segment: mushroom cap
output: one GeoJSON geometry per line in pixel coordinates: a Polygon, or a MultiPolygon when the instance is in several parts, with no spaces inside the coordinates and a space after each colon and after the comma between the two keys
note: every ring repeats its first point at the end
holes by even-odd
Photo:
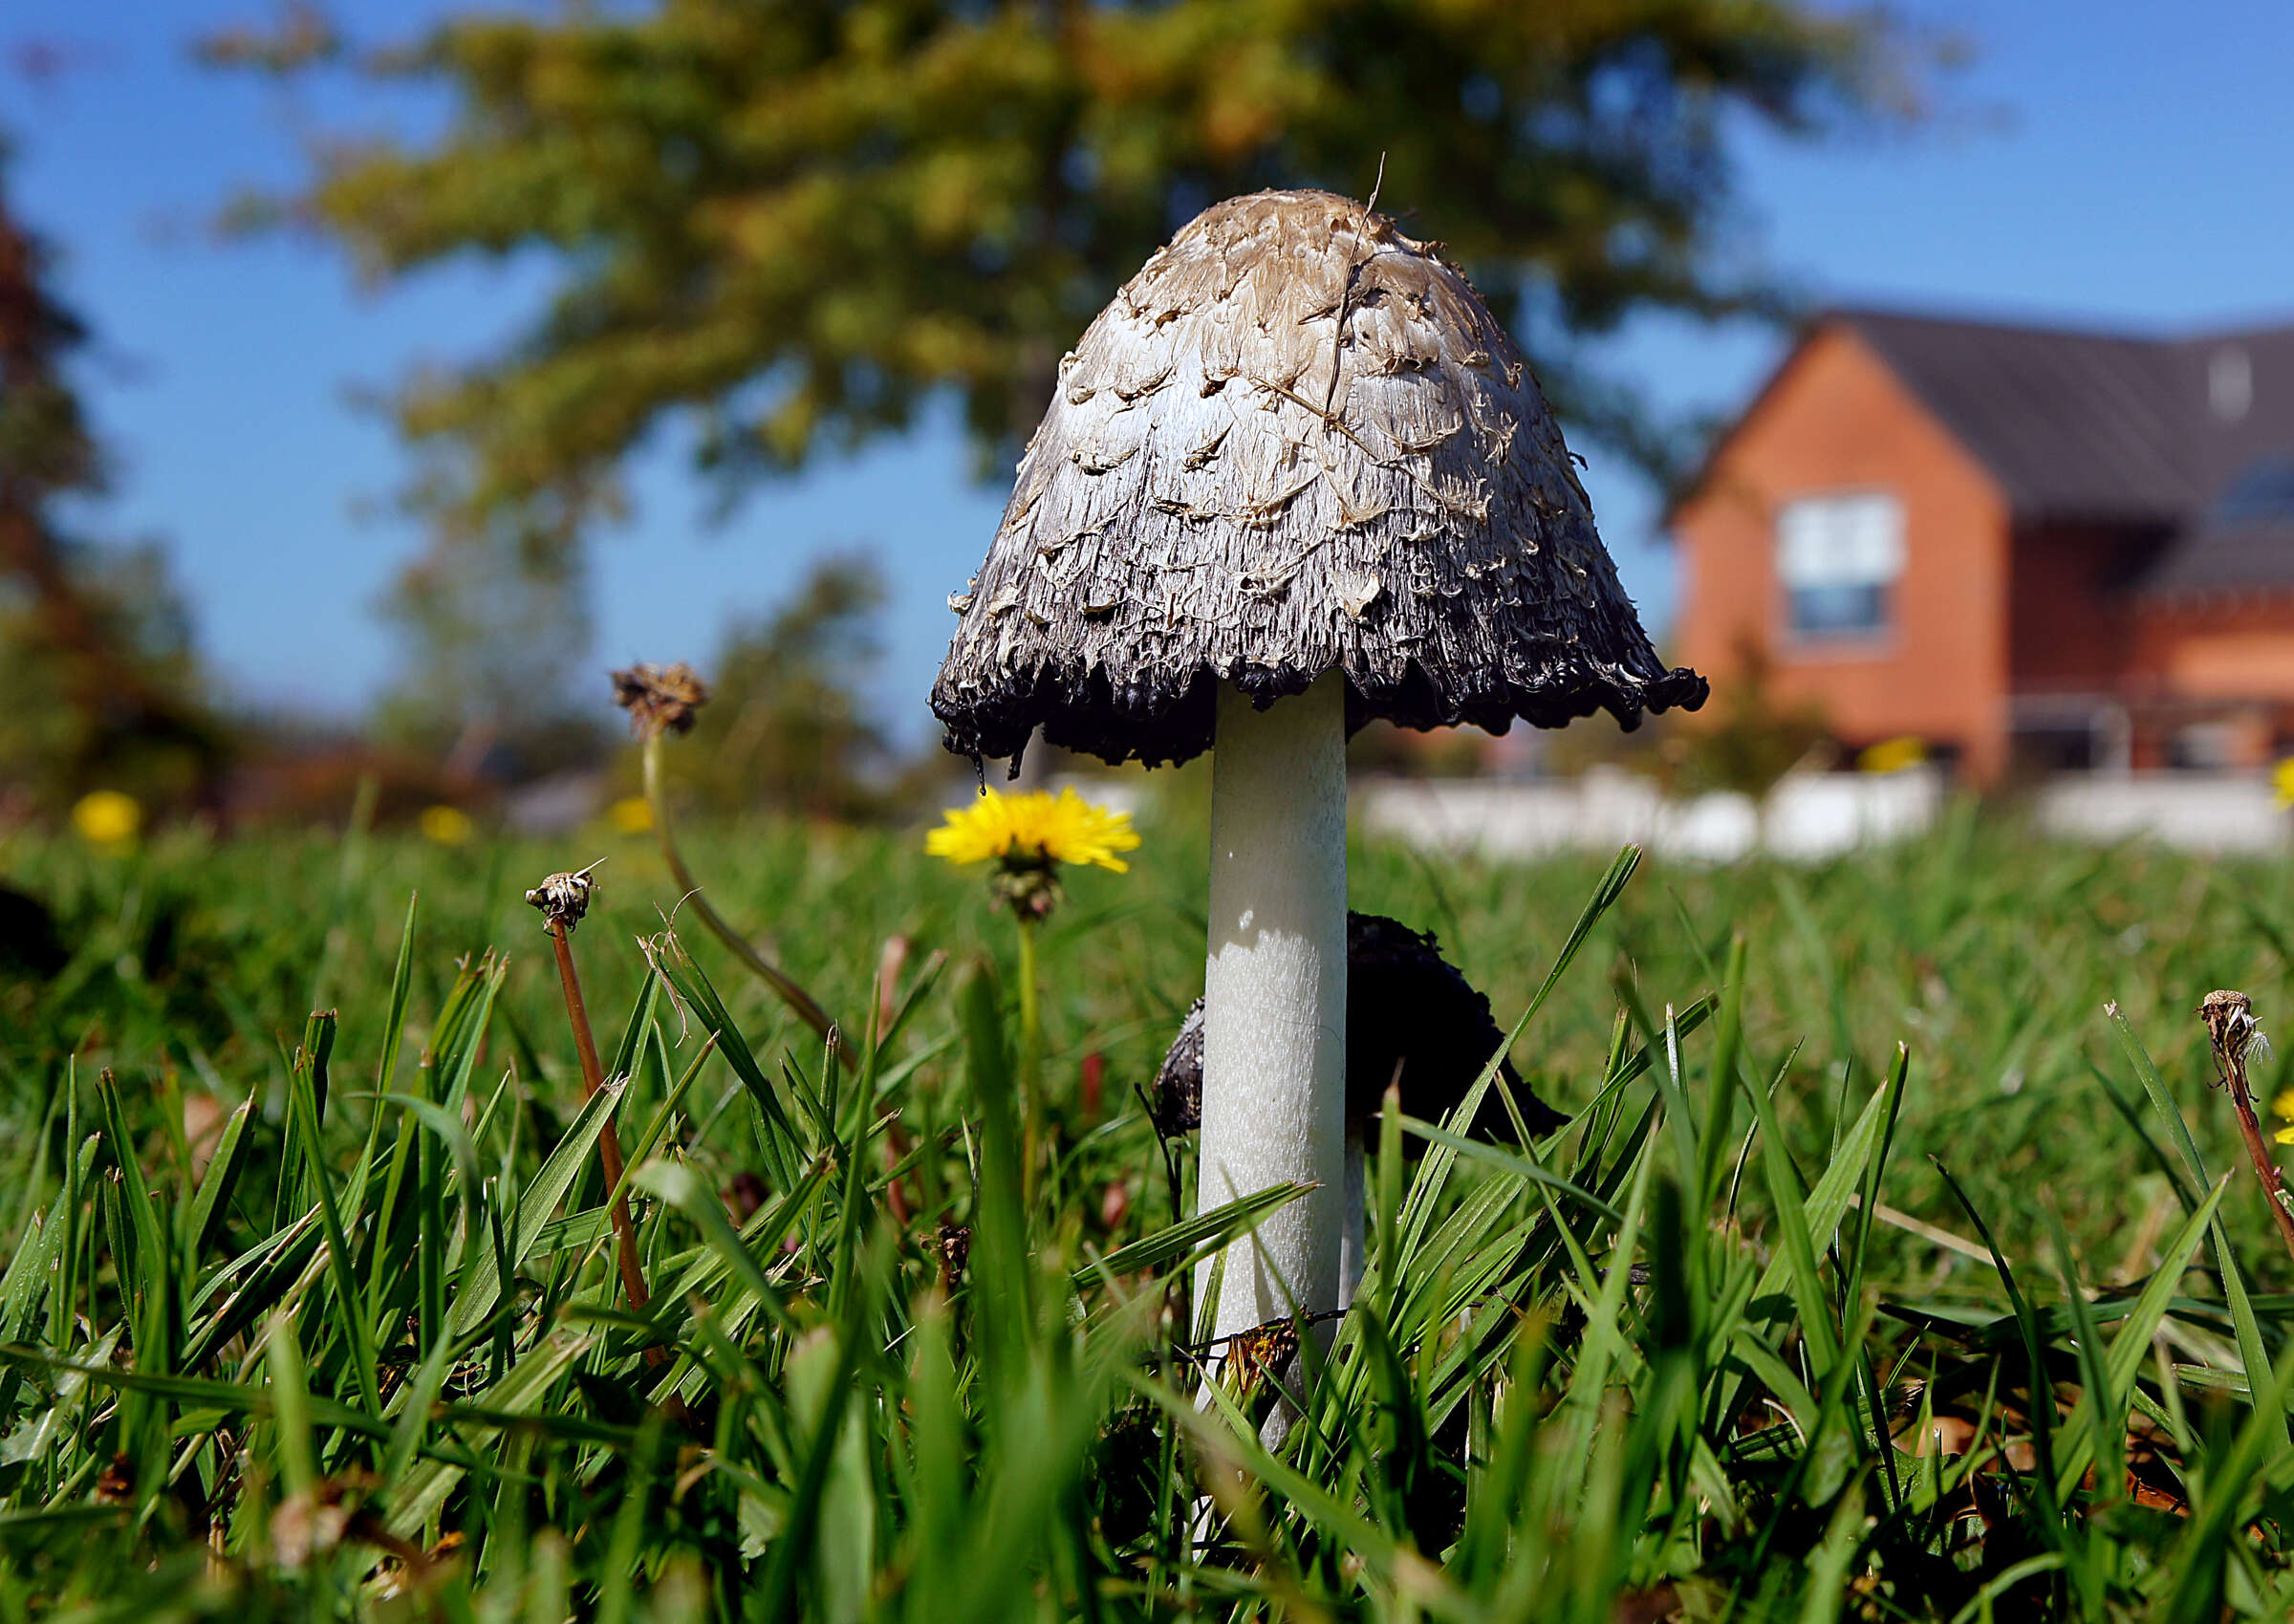
{"type": "Polygon", "coordinates": [[[1705,681],[1659,661],[1601,543],[1558,426],[1512,340],[1459,270],[1365,206],[1324,191],[1271,191],[1225,201],[1194,219],[1120,291],[1060,365],[1058,391],[1018,467],[1014,491],[982,570],[950,602],[961,621],[931,700],[953,751],[1013,757],[1038,725],[1050,742],[1115,763],[1185,761],[1211,746],[1217,683],[1231,682],[1263,708],[1335,668],[1346,674],[1349,728],[1374,718],[1419,729],[1468,722],[1503,733],[1515,718],[1551,727],[1605,708],[1631,729],[1645,712],[1702,704],[1705,681]]]}
{"type": "MultiPolygon", "coordinates": [[[[1348,913],[1347,1120],[1351,1131],[1374,1115],[1398,1065],[1403,1114],[1438,1123],[1457,1107],[1504,1040],[1484,996],[1440,956],[1438,939],[1380,915],[1348,913]]],[[[1153,1094],[1153,1120],[1166,1137],[1200,1127],[1203,1062],[1201,1000],[1197,1000],[1161,1064],[1153,1094]]],[[[1526,1086],[1508,1059],[1501,1059],[1499,1079],[1534,1137],[1559,1129],[1568,1119],[1526,1086]]],[[[1473,1130],[1489,1135],[1511,1123],[1495,1088],[1484,1098],[1473,1130]]]]}

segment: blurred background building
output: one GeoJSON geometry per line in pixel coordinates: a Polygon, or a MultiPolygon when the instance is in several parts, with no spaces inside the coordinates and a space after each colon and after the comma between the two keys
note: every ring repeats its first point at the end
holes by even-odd
{"type": "Polygon", "coordinates": [[[1503,0],[1167,0],[1153,7],[966,0],[644,0],[605,8],[483,0],[141,0],[125,10],[18,0],[0,20],[0,827],[57,823],[88,793],[125,792],[156,822],[376,821],[535,828],[614,804],[632,772],[603,671],[643,660],[692,660],[721,694],[675,771],[694,809],[833,819],[914,816],[964,773],[937,745],[922,701],[946,641],[945,599],[979,556],[1063,348],[1146,254],[1214,197],[1277,184],[1367,193],[1468,270],[1517,335],[1580,456],[1604,537],[1658,640],[1717,678],[1709,711],[1622,736],[1599,719],[1553,735],[1364,735],[1356,763],[1404,780],[1597,781],[1567,817],[1499,802],[1491,819],[1595,840],[1668,818],[1715,854],[1764,831],[1800,850],[1918,819],[1934,786],[2194,782],[2250,834],[2283,832],[2264,769],[2294,755],[2284,504],[2292,338],[2269,324],[2294,248],[2294,103],[2281,84],[2294,16],[2228,0],[1856,4],[1842,0],[1595,0],[1557,9],[1503,0]],[[1976,324],[1901,314],[1952,307],[2039,312],[2035,321],[1976,324]]]}
{"type": "Polygon", "coordinates": [[[2294,327],[2267,327],[2174,338],[1844,310],[1813,322],[1673,506],[1682,567],[1677,653],[1724,685],[1757,666],[1783,704],[1817,705],[1846,756],[1906,736],[1978,787],[2061,771],[2259,769],[2294,750],[2294,327]]]}

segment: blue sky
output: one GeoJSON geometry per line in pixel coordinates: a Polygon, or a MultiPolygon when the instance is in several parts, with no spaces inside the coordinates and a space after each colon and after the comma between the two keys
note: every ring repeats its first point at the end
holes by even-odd
{"type": "MultiPolygon", "coordinates": [[[[475,355],[511,335],[547,285],[546,266],[455,267],[382,295],[361,292],[341,257],[309,241],[217,241],[206,223],[236,187],[292,179],[298,129],[419,119],[436,108],[307,99],[194,65],[187,47],[202,32],[264,15],[237,0],[11,0],[0,17],[0,53],[58,46],[68,71],[41,81],[0,70],[0,125],[15,138],[14,206],[62,249],[61,284],[102,338],[83,376],[97,424],[118,455],[118,490],[89,516],[91,530],[167,543],[212,669],[246,701],[353,715],[387,682],[397,650],[372,608],[421,535],[382,509],[407,466],[385,423],[353,403],[357,387],[386,384],[416,359],[475,355]]],[[[1910,1],[1901,14],[1972,45],[1973,63],[1943,82],[1938,115],[1915,131],[1804,147],[1754,134],[1740,144],[1745,247],[1811,299],[2014,314],[2140,328],[2187,329],[2294,316],[2294,9],[2272,0],[1910,1]]],[[[872,551],[896,585],[884,701],[913,737],[950,625],[942,598],[970,573],[993,530],[1003,492],[972,482],[963,445],[944,422],[905,442],[768,488],[721,525],[666,444],[639,463],[636,518],[593,552],[597,664],[710,655],[727,619],[769,605],[821,551],[872,551]]],[[[1743,400],[1777,357],[1773,335],[1653,320],[1606,347],[1610,358],[1673,409],[1730,408],[1743,400]]],[[[1672,598],[1671,559],[1655,535],[1655,493],[1612,458],[1595,455],[1586,482],[1628,585],[1660,629],[1672,598]]],[[[336,9],[366,37],[401,37],[436,4],[364,0],[336,9]]]]}

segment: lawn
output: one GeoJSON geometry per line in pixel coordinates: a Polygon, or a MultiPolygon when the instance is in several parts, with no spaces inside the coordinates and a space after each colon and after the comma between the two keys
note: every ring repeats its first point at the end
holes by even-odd
{"type": "MultiPolygon", "coordinates": [[[[1201,982],[1201,797],[1181,789],[1125,875],[1077,872],[1041,939],[1044,1166],[1022,1176],[1015,934],[979,877],[926,858],[919,834],[786,826],[696,831],[686,850],[710,897],[839,1018],[837,1056],[697,924],[652,844],[621,834],[443,848],[403,834],[163,835],[134,853],[14,837],[0,875],[54,907],[64,964],[51,975],[0,971],[0,1143],[11,1262],[0,1283],[0,1608],[9,1616],[1803,1618],[2284,1615],[2294,1596],[2286,1555],[2289,1262],[2247,1168],[2194,1009],[2210,988],[2244,988],[2267,1031],[2294,963],[2294,886],[2279,865],[2047,846],[1967,807],[1919,842],[1815,869],[1672,867],[1591,856],[1510,869],[1357,848],[1352,902],[1434,931],[1517,1035],[1515,1061],[1572,1126],[1527,1148],[1391,1125],[1374,1168],[1372,1267],[1353,1313],[1306,1338],[1302,1422],[1271,1449],[1258,1433],[1278,1381],[1239,1369],[1199,1398],[1189,1267],[1251,1216],[1172,1211],[1172,1171],[1136,1097],[1201,982]],[[612,1084],[587,1107],[551,947],[526,889],[602,855],[596,899],[572,942],[612,1084]],[[625,1151],[642,1308],[624,1290],[597,1148],[609,1121],[625,1151]]],[[[2276,1093],[2287,1057],[2257,1055],[2256,1090],[2276,1093]]]]}

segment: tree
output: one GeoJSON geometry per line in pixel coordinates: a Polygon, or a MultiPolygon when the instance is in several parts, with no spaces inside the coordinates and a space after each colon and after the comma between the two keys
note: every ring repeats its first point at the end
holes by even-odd
{"type": "Polygon", "coordinates": [[[729,631],[708,680],[711,698],[695,724],[693,740],[670,753],[671,770],[713,811],[732,813],[763,807],[815,817],[852,819],[880,810],[881,784],[872,782],[886,764],[885,741],[869,715],[862,696],[882,650],[877,617],[886,597],[879,571],[864,558],[825,558],[812,567],[789,600],[766,617],[729,631]]]}
{"type": "Polygon", "coordinates": [[[312,10],[292,10],[275,31],[209,40],[211,59],[293,74],[331,65],[443,93],[453,114],[435,140],[323,140],[306,189],[250,206],[248,219],[297,221],[341,243],[366,276],[383,284],[458,255],[550,254],[563,272],[546,313],[489,358],[408,378],[394,400],[400,428],[427,457],[417,493],[449,540],[514,531],[519,549],[567,547],[617,499],[620,460],[668,417],[696,423],[698,466],[731,496],[816,454],[908,427],[927,396],[954,393],[985,461],[1007,455],[1042,413],[1058,357],[1115,289],[1188,216],[1221,196],[1279,184],[1372,190],[1414,230],[1440,234],[1522,337],[1565,419],[1662,471],[1681,448],[1628,391],[1576,364],[1569,339],[1653,308],[1709,317],[1771,307],[1768,289],[1718,268],[1732,209],[1727,132],[1746,120],[1798,135],[1912,112],[1918,75],[1903,35],[1878,20],[1821,13],[1807,0],[660,0],[639,9],[570,6],[552,16],[472,12],[401,50],[357,52],[312,10]]]}
{"type": "Polygon", "coordinates": [[[589,628],[579,558],[565,549],[535,545],[534,538],[486,532],[422,557],[403,573],[380,609],[418,653],[379,705],[375,730],[384,741],[441,758],[447,780],[466,787],[481,779],[520,780],[594,759],[606,733],[601,717],[571,708],[572,679],[583,667],[589,628]]]}
{"type": "Polygon", "coordinates": [[[48,290],[49,255],[43,244],[18,224],[0,191],[0,683],[10,700],[0,717],[0,786],[54,807],[94,787],[124,788],[163,803],[198,799],[221,764],[224,741],[196,698],[188,622],[155,548],[103,549],[64,531],[57,510],[66,500],[99,494],[106,485],[104,460],[66,373],[67,360],[87,339],[87,329],[48,290]]]}

